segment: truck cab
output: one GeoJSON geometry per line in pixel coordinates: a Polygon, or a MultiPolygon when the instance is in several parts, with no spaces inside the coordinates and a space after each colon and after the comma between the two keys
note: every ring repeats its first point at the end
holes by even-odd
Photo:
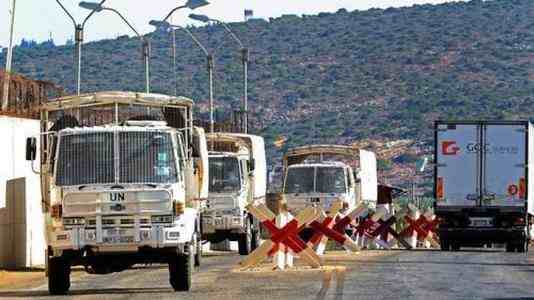
{"type": "MultiPolygon", "coordinates": [[[[199,260],[199,240],[198,211],[188,205],[192,179],[186,177],[194,173],[193,150],[189,141],[193,139],[192,110],[193,103],[190,99],[156,94],[142,94],[126,92],[100,92],[84,95],[60,98],[44,105],[41,112],[40,169],[46,226],[48,283],[50,294],[65,294],[70,286],[70,270],[72,266],[84,266],[89,273],[102,274],[122,271],[137,263],[166,263],[169,267],[169,280],[175,291],[190,290],[193,263],[199,260]]],[[[37,140],[28,140],[27,159],[35,160],[37,140]]]]}
{"type": "Polygon", "coordinates": [[[362,202],[371,207],[375,207],[377,198],[377,183],[376,160],[374,153],[363,150],[358,150],[348,146],[330,145],[313,145],[290,149],[284,157],[285,172],[283,190],[283,199],[290,211],[298,211],[310,206],[321,206],[326,212],[330,207],[332,202],[341,200],[343,204],[343,211],[351,210],[362,202]],[[347,160],[358,160],[355,168],[347,160]],[[341,156],[345,159],[332,160],[336,156],[341,156]]]}
{"type": "Polygon", "coordinates": [[[252,135],[229,133],[216,133],[206,135],[209,150],[209,189],[208,198],[202,211],[202,231],[204,239],[216,243],[227,239],[237,241],[240,254],[247,255],[259,245],[260,235],[259,223],[246,209],[247,205],[254,203],[265,203],[266,183],[266,164],[263,138],[252,135]]]}

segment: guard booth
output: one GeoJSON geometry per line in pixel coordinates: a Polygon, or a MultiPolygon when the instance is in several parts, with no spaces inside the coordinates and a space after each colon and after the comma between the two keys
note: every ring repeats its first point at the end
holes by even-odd
{"type": "Polygon", "coordinates": [[[0,268],[16,269],[21,268],[31,268],[44,266],[45,258],[44,217],[41,206],[41,199],[40,176],[32,170],[32,165],[25,160],[26,138],[39,136],[40,124],[38,120],[0,116],[0,138],[4,146],[0,148],[0,207],[0,268]]]}
{"type": "MultiPolygon", "coordinates": [[[[40,133],[39,106],[47,102],[47,98],[61,93],[61,89],[48,82],[31,80],[20,75],[12,74],[9,86],[8,110],[0,111],[0,139],[2,143],[0,151],[0,269],[16,269],[45,267],[45,253],[44,216],[41,203],[42,199],[41,195],[40,176],[34,171],[38,171],[40,163],[36,162],[33,170],[31,163],[27,162],[25,158],[26,138],[31,137],[38,137],[40,133]]],[[[3,86],[4,72],[0,69],[0,86],[3,86]]],[[[3,90],[0,89],[0,99],[3,99],[3,90]]]]}

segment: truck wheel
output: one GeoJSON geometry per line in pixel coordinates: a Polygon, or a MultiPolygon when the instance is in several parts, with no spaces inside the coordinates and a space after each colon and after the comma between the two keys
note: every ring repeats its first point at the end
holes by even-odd
{"type": "Polygon", "coordinates": [[[451,250],[450,243],[448,240],[443,239],[441,240],[440,241],[440,245],[441,251],[449,251],[451,250]]]}
{"type": "Polygon", "coordinates": [[[261,242],[260,235],[260,233],[258,229],[257,229],[252,232],[251,247],[251,251],[253,251],[260,246],[261,242]]]}
{"type": "Polygon", "coordinates": [[[192,247],[189,243],[185,248],[184,253],[173,256],[169,259],[169,280],[171,285],[175,291],[189,291],[191,287],[192,281],[192,273],[194,260],[192,247]]]}
{"type": "Polygon", "coordinates": [[[48,290],[51,295],[63,295],[67,293],[70,287],[70,264],[68,260],[62,257],[51,257],[48,261],[48,290]]]}
{"type": "Polygon", "coordinates": [[[194,265],[195,267],[199,267],[201,263],[202,255],[202,241],[200,235],[197,233],[195,237],[195,246],[194,265]]]}
{"type": "Polygon", "coordinates": [[[247,221],[245,227],[246,225],[245,233],[243,233],[239,234],[238,238],[238,242],[239,254],[242,255],[246,255],[250,254],[252,245],[252,231],[250,222],[247,221]]]}
{"type": "Polygon", "coordinates": [[[523,242],[517,245],[517,252],[522,253],[526,252],[526,244],[527,243],[523,242]]]}

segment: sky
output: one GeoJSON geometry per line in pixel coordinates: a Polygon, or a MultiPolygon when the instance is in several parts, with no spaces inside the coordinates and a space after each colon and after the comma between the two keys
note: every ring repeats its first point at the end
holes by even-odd
{"type": "MultiPolygon", "coordinates": [[[[349,10],[366,10],[372,8],[382,8],[411,6],[415,4],[436,4],[453,1],[449,0],[207,0],[212,4],[195,10],[195,13],[204,14],[214,18],[229,22],[238,21],[243,21],[244,8],[254,10],[254,17],[266,18],[273,17],[278,17],[285,14],[309,15],[324,12],[334,12],[342,8],[349,10]]],[[[52,37],[56,44],[64,44],[66,40],[73,37],[74,29],[72,22],[59,7],[55,0],[16,0],[14,41],[17,45],[22,38],[31,39],[41,42],[52,37]]],[[[173,0],[107,0],[105,5],[118,10],[128,19],[139,32],[146,33],[153,31],[153,27],[148,24],[151,19],[161,19],[173,8],[183,4],[186,0],[179,1],[173,0]]],[[[85,41],[90,41],[116,37],[125,34],[132,35],[131,31],[116,15],[104,11],[92,17],[87,23],[85,29],[85,41]]],[[[7,47],[9,38],[9,12],[12,0],[0,0],[0,46],[7,47]]],[[[60,0],[80,23],[89,11],[78,7],[79,0],[60,0]]],[[[197,22],[187,19],[192,10],[183,9],[176,12],[173,16],[173,23],[180,25],[202,25],[197,22]]]]}

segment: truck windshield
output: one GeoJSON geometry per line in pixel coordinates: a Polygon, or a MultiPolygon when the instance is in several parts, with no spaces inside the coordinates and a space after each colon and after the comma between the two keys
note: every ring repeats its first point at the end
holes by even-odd
{"type": "Polygon", "coordinates": [[[297,167],[288,169],[286,180],[284,193],[346,193],[346,188],[345,182],[346,178],[344,169],[339,167],[297,167]]]}
{"type": "Polygon", "coordinates": [[[235,192],[240,190],[241,186],[241,181],[239,169],[239,161],[234,157],[209,157],[209,192],[235,192]]]}
{"type": "Polygon", "coordinates": [[[66,186],[90,184],[131,183],[173,183],[177,181],[177,172],[171,136],[169,133],[154,131],[125,131],[118,133],[119,145],[115,145],[115,132],[95,132],[67,135],[61,136],[58,149],[57,163],[56,184],[60,186],[66,186]],[[116,166],[115,153],[119,154],[118,166],[116,166]],[[117,173],[119,175],[118,182],[115,177],[117,173]]]}
{"type": "Polygon", "coordinates": [[[60,186],[65,186],[87,184],[105,184],[114,182],[114,137],[112,132],[97,132],[95,133],[90,133],[67,135],[61,136],[60,141],[57,158],[57,175],[56,184],[60,186]]]}
{"type": "Polygon", "coordinates": [[[177,181],[177,176],[175,160],[172,144],[171,134],[155,131],[139,131],[137,132],[119,132],[119,138],[120,144],[119,148],[120,154],[120,183],[172,183],[177,181]]]}
{"type": "Polygon", "coordinates": [[[289,168],[287,174],[286,182],[285,187],[285,193],[309,193],[314,192],[314,167],[299,167],[297,168],[289,168]]]}
{"type": "Polygon", "coordinates": [[[321,193],[346,193],[345,183],[346,175],[345,177],[344,169],[339,167],[317,167],[316,174],[316,192],[321,193]]]}

